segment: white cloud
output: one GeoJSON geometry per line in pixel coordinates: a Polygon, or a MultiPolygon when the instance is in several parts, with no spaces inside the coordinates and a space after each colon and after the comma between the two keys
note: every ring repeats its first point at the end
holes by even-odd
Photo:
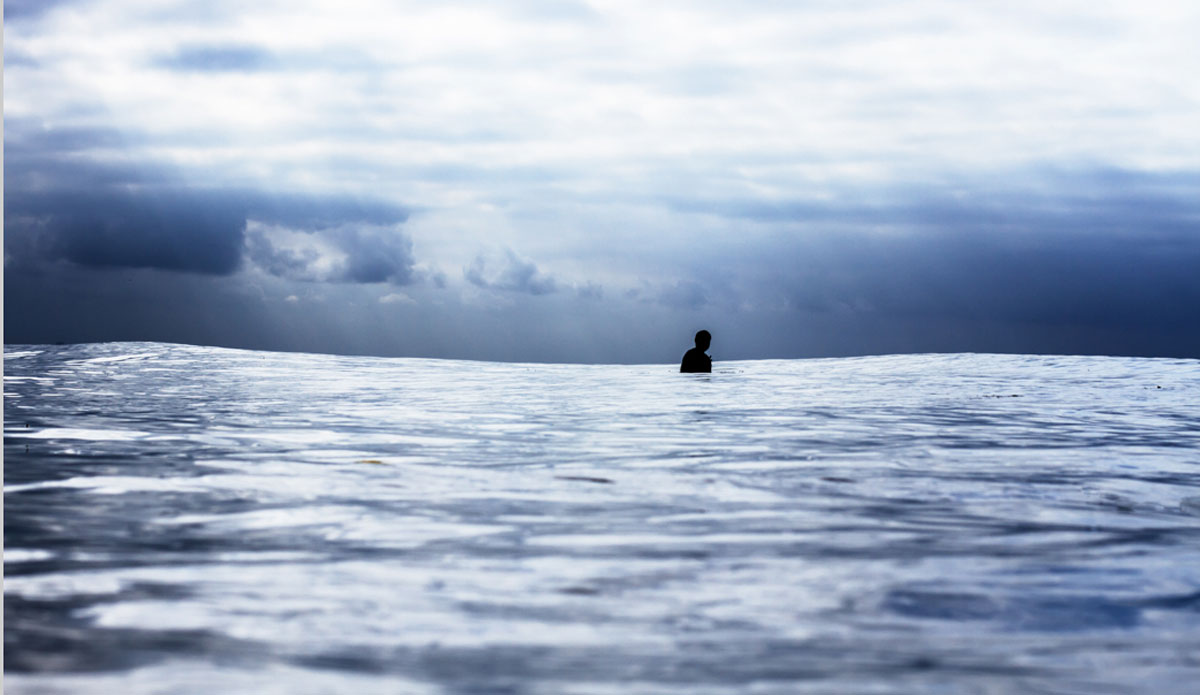
{"type": "Polygon", "coordinates": [[[893,178],[914,165],[1021,163],[1047,157],[1098,159],[1144,166],[1192,165],[1200,156],[1189,130],[1200,90],[1194,79],[1200,60],[1190,46],[1200,19],[1193,3],[1059,3],[1053,11],[1035,2],[965,3],[915,2],[768,4],[597,2],[594,17],[567,22],[480,3],[257,3],[229,5],[206,22],[138,2],[86,3],[52,12],[44,22],[9,29],[7,44],[43,65],[6,70],[6,115],[95,122],[151,134],[152,153],[215,175],[299,188],[326,186],[330,171],[359,192],[384,186],[398,198],[447,207],[478,200],[511,202],[522,195],[495,173],[517,166],[559,170],[549,181],[525,187],[529,196],[557,189],[628,197],[640,191],[627,183],[664,182],[674,175],[732,178],[771,188],[799,185],[840,166],[843,180],[855,176],[849,164],[893,178]],[[274,58],[270,70],[229,73],[167,69],[161,60],[188,46],[253,46],[274,58]],[[473,180],[435,181],[424,175],[432,164],[472,170],[473,180]],[[104,106],[92,116],[79,115],[80,102],[104,106]],[[337,166],[349,158],[358,162],[353,173],[337,166]]]}
{"type": "Polygon", "coordinates": [[[391,293],[386,295],[382,296],[378,300],[380,304],[404,304],[413,305],[417,304],[416,300],[403,293],[391,293]]]}

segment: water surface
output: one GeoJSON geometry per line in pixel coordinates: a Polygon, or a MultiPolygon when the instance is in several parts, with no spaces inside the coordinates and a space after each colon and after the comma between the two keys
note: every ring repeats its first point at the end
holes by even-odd
{"type": "Polygon", "coordinates": [[[804,693],[1193,693],[1200,668],[1200,361],[1131,358],[935,355],[719,363],[713,375],[679,375],[676,366],[538,365],[269,353],[147,343],[69,346],[7,346],[5,357],[5,686],[12,693],[804,693]]]}

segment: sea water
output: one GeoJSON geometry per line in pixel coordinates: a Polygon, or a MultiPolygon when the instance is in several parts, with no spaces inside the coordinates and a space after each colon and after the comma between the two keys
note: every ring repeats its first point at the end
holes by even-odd
{"type": "Polygon", "coordinates": [[[149,343],[5,347],[5,692],[106,694],[317,693],[1195,693],[1200,682],[1200,361],[1188,360],[960,354],[718,362],[712,375],[678,375],[676,365],[621,366],[520,364],[271,353],[149,343]]]}

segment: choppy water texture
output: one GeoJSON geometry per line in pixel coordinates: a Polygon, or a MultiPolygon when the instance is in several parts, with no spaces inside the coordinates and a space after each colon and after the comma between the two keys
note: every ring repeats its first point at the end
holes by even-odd
{"type": "Polygon", "coordinates": [[[941,355],[720,363],[712,376],[675,374],[676,366],[531,365],[266,353],[145,343],[8,348],[5,357],[5,686],[12,693],[902,693],[1192,693],[1200,679],[1200,362],[1119,358],[941,355]]]}

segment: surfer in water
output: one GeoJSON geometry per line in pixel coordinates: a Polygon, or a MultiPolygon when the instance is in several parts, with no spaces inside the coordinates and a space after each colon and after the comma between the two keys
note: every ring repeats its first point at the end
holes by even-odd
{"type": "Polygon", "coordinates": [[[680,372],[685,373],[712,373],[712,360],[705,352],[711,344],[711,334],[706,330],[701,330],[695,336],[695,347],[687,351],[683,357],[680,372]]]}

